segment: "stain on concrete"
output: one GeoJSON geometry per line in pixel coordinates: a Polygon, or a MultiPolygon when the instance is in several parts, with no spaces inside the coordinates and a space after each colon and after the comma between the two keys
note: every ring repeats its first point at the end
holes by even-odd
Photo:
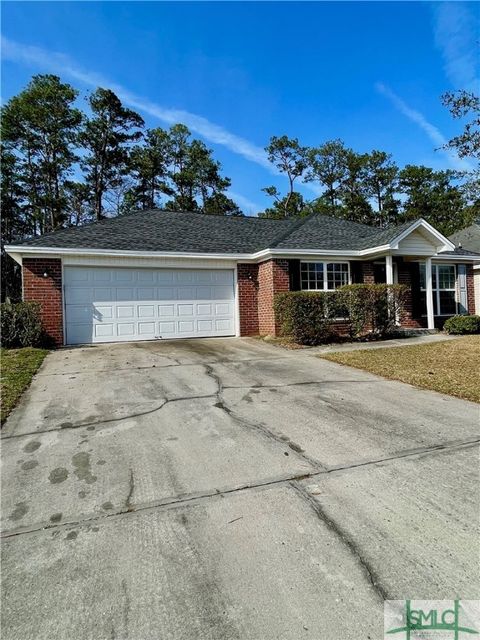
{"type": "Polygon", "coordinates": [[[32,453],[36,451],[41,445],[42,444],[38,441],[33,440],[29,442],[24,446],[23,450],[27,453],[32,453]]]}
{"type": "Polygon", "coordinates": [[[74,423],[66,421],[68,422],[64,422],[59,425],[61,429],[65,428],[69,428],[73,426],[73,424],[74,423]]]}
{"type": "Polygon", "coordinates": [[[90,426],[86,428],[88,430],[86,431],[91,431],[95,430],[95,426],[90,426]]]}
{"type": "Polygon", "coordinates": [[[105,510],[112,510],[113,508],[113,504],[109,501],[102,504],[102,508],[105,510]]]}
{"type": "Polygon", "coordinates": [[[30,509],[29,508],[26,502],[20,502],[15,504],[15,508],[16,507],[9,517],[10,520],[17,521],[24,517],[28,511],[30,509]]]}
{"type": "Polygon", "coordinates": [[[178,437],[169,437],[168,436],[167,441],[178,441],[178,437]]]}
{"type": "Polygon", "coordinates": [[[57,523],[61,521],[62,517],[62,513],[55,513],[50,516],[50,521],[53,523],[57,523]]]}
{"type": "Polygon", "coordinates": [[[96,482],[97,478],[91,471],[90,455],[86,452],[81,452],[76,454],[72,458],[72,463],[75,468],[74,472],[78,479],[83,481],[89,484],[96,482]]]}
{"type": "Polygon", "coordinates": [[[103,466],[102,465],[106,464],[106,461],[104,460],[99,460],[98,462],[97,460],[97,465],[103,466]]]}
{"type": "Polygon", "coordinates": [[[79,491],[78,494],[79,498],[83,499],[87,496],[87,492],[82,490],[83,491],[79,491]]]}
{"type": "Polygon", "coordinates": [[[68,470],[62,467],[58,467],[51,471],[49,475],[49,479],[52,484],[58,484],[64,482],[67,478],[69,474],[68,470]]]}
{"type": "Polygon", "coordinates": [[[293,450],[298,453],[302,453],[305,451],[299,445],[293,442],[289,442],[289,444],[288,446],[293,450]]]}
{"type": "Polygon", "coordinates": [[[34,468],[39,465],[38,461],[34,460],[30,460],[22,464],[22,470],[28,471],[34,468]]]}
{"type": "Polygon", "coordinates": [[[74,530],[68,533],[65,539],[68,540],[73,540],[77,538],[78,534],[78,532],[74,530]]]}

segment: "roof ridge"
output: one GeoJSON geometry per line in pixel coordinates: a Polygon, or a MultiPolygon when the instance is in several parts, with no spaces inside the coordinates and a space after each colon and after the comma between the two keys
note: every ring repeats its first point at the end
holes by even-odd
{"type": "Polygon", "coordinates": [[[315,213],[311,213],[306,216],[298,218],[287,231],[277,237],[271,244],[270,249],[277,247],[279,243],[287,239],[291,234],[302,226],[310,219],[316,215],[315,213]]]}

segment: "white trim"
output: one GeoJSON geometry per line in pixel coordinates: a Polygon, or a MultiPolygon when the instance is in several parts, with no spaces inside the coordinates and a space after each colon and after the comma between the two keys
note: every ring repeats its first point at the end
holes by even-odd
{"type": "Polygon", "coordinates": [[[329,291],[334,291],[337,289],[328,289],[328,264],[338,264],[347,265],[348,284],[351,284],[351,277],[350,262],[346,261],[334,261],[330,260],[324,261],[316,260],[300,260],[300,290],[308,292],[329,291]],[[304,289],[302,285],[302,276],[301,265],[304,264],[322,264],[323,266],[322,272],[323,278],[323,289],[304,289]]]}
{"type": "MultiPolygon", "coordinates": [[[[445,260],[450,261],[454,261],[457,263],[461,263],[465,261],[475,261],[480,262],[480,256],[468,255],[444,255],[444,256],[440,253],[433,255],[432,258],[435,262],[441,261],[439,262],[444,262],[445,260]]],[[[474,268],[480,268],[480,264],[472,266],[474,268]]]]}
{"type": "Polygon", "coordinates": [[[417,229],[421,227],[423,228],[432,235],[439,240],[439,242],[450,250],[455,250],[455,244],[450,241],[425,220],[422,218],[413,223],[396,237],[390,241],[391,249],[397,249],[400,242],[417,229]]]}
{"type": "Polygon", "coordinates": [[[435,329],[434,318],[433,295],[432,269],[432,265],[431,258],[427,258],[425,262],[425,284],[426,296],[427,318],[427,329],[435,329]]]}
{"type": "Polygon", "coordinates": [[[234,294],[235,298],[234,305],[234,316],[235,336],[239,338],[241,334],[240,323],[240,301],[238,277],[238,266],[235,266],[233,270],[234,272],[234,294]]]}

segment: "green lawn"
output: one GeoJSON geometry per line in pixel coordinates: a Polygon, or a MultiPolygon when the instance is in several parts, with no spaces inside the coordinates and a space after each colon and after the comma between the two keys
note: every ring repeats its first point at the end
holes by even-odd
{"type": "Polygon", "coordinates": [[[338,363],[366,370],[386,378],[398,380],[423,388],[432,390],[480,403],[480,385],[479,381],[480,365],[480,336],[464,336],[451,341],[387,348],[330,353],[318,356],[338,363]]]}
{"type": "Polygon", "coordinates": [[[1,361],[1,422],[2,424],[18,401],[23,392],[29,385],[33,376],[40,366],[49,351],[44,349],[32,348],[23,348],[19,349],[1,349],[0,353],[1,361]]]}

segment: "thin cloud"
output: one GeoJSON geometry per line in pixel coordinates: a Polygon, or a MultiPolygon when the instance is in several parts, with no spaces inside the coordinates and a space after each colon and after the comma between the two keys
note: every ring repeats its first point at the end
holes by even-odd
{"type": "Polygon", "coordinates": [[[480,27],[478,16],[465,4],[456,2],[431,3],[433,14],[435,43],[443,56],[445,74],[455,89],[477,90],[479,81],[478,35],[480,27]]]}
{"type": "MultiPolygon", "coordinates": [[[[434,144],[436,148],[442,148],[448,141],[438,128],[429,122],[422,113],[412,108],[402,99],[387,86],[381,83],[376,83],[375,88],[390,101],[397,110],[421,128],[427,135],[434,144]]],[[[462,171],[468,170],[469,172],[473,168],[468,161],[460,158],[454,153],[442,149],[442,153],[446,156],[454,169],[462,171]]]]}
{"type": "Polygon", "coordinates": [[[256,215],[260,212],[265,208],[259,205],[242,195],[229,189],[226,193],[228,197],[235,201],[246,215],[256,215]]]}
{"type": "Polygon", "coordinates": [[[217,125],[202,116],[183,110],[167,108],[142,97],[136,95],[124,87],[108,80],[97,73],[83,70],[77,66],[64,54],[50,52],[40,48],[15,42],[3,36],[1,38],[3,58],[31,66],[41,67],[63,75],[92,87],[102,86],[113,90],[123,102],[170,125],[181,122],[188,126],[193,132],[201,136],[209,142],[223,146],[233,152],[273,172],[272,168],[263,149],[217,125]]]}

